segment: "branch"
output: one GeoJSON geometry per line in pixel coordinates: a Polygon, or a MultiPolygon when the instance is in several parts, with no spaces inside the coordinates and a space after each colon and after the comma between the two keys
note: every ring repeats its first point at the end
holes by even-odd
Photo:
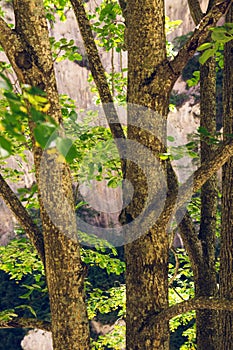
{"type": "Polygon", "coordinates": [[[113,104],[113,98],[110,91],[105,75],[105,71],[100,59],[97,47],[96,46],[92,32],[91,26],[86,14],[84,6],[82,0],[71,0],[71,1],[83,40],[92,75],[98,90],[108,123],[114,138],[114,139],[118,139],[125,138],[123,130],[121,125],[116,111],[113,104]]]}
{"type": "Polygon", "coordinates": [[[181,71],[188,61],[193,56],[197,49],[207,38],[209,33],[209,29],[215,26],[220,18],[225,14],[232,2],[232,0],[221,0],[216,2],[207,15],[202,19],[200,23],[196,28],[193,34],[186,44],[181,48],[177,55],[170,63],[170,65],[175,75],[174,79],[176,79],[178,75],[180,75],[181,71]]]}
{"type": "Polygon", "coordinates": [[[177,276],[179,270],[180,262],[179,264],[179,259],[175,250],[175,249],[172,248],[170,249],[173,254],[175,258],[175,270],[173,275],[169,281],[168,284],[169,288],[172,285],[177,276]]]}
{"type": "MultiPolygon", "coordinates": [[[[212,157],[198,168],[194,173],[194,174],[189,177],[183,185],[181,185],[179,192],[179,196],[180,198],[176,206],[177,210],[181,208],[186,201],[191,198],[192,194],[196,193],[202,186],[218,169],[222,167],[231,156],[233,156],[233,138],[223,143],[216,151],[212,153],[212,157]]],[[[174,199],[169,199],[172,201],[174,199]]]]}
{"type": "Polygon", "coordinates": [[[213,6],[217,1],[218,0],[209,0],[208,7],[206,13],[208,13],[213,6]]]}
{"type": "Polygon", "coordinates": [[[202,253],[202,248],[195,229],[194,225],[190,216],[188,212],[186,212],[184,216],[183,213],[178,210],[177,213],[178,221],[177,219],[179,232],[184,243],[185,249],[186,249],[190,259],[192,265],[192,269],[194,273],[196,276],[196,272],[197,266],[201,266],[203,264],[202,253]],[[184,218],[180,221],[179,219],[180,217],[184,218]]]}
{"type": "Polygon", "coordinates": [[[41,329],[47,331],[51,331],[51,323],[49,322],[36,319],[32,318],[21,318],[17,317],[15,318],[14,318],[9,321],[0,321],[0,329],[15,328],[30,328],[35,329],[33,328],[41,329]]]}
{"type": "Polygon", "coordinates": [[[127,13],[127,1],[125,0],[119,0],[119,4],[121,8],[123,17],[125,18],[125,22],[126,21],[127,13]]]}
{"type": "Polygon", "coordinates": [[[12,39],[15,40],[15,33],[13,31],[4,20],[1,16],[0,19],[0,42],[2,46],[5,43],[6,46],[7,44],[9,49],[10,47],[10,42],[12,39]]]}
{"type": "Polygon", "coordinates": [[[201,9],[200,5],[199,0],[188,0],[188,4],[191,16],[196,26],[200,22],[204,15],[201,9]]]}
{"type": "Polygon", "coordinates": [[[220,310],[233,311],[233,304],[232,300],[229,300],[222,298],[221,299],[208,297],[200,297],[198,298],[194,298],[177,304],[167,308],[156,314],[148,316],[139,329],[139,333],[146,328],[152,327],[157,324],[166,322],[178,315],[194,310],[201,309],[216,310],[220,310]]]}
{"type": "Polygon", "coordinates": [[[16,58],[19,52],[23,52],[24,48],[21,41],[15,31],[9,27],[7,23],[2,19],[4,18],[0,18],[0,44],[7,55],[11,63],[14,70],[17,74],[18,78],[20,81],[24,81],[24,79],[23,75],[21,71],[17,66],[15,62],[15,58],[16,58]]]}
{"type": "Polygon", "coordinates": [[[37,251],[43,263],[45,264],[45,260],[44,243],[43,236],[41,232],[28,213],[16,195],[9,186],[4,179],[0,173],[0,195],[3,199],[6,204],[14,214],[20,224],[24,229],[37,251]]]}
{"type": "Polygon", "coordinates": [[[119,0],[119,4],[122,10],[122,12],[126,10],[127,5],[127,1],[125,0],[119,0]]]}

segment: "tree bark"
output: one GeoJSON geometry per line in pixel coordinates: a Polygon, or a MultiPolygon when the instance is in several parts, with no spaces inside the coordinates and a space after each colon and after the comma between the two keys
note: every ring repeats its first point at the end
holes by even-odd
{"type": "MultiPolygon", "coordinates": [[[[216,225],[217,195],[217,182],[216,173],[201,187],[201,216],[199,233],[198,237],[201,243],[200,258],[198,264],[193,263],[193,267],[195,291],[195,296],[216,296],[218,292],[215,265],[215,247],[216,225]]],[[[215,57],[208,60],[205,64],[200,66],[200,115],[201,119],[200,124],[205,129],[213,136],[216,130],[216,78],[215,57]]],[[[218,337],[217,335],[218,331],[217,312],[213,310],[203,310],[196,310],[196,321],[197,343],[198,349],[203,350],[208,348],[213,350],[217,348],[218,337]]],[[[198,0],[188,0],[190,11],[195,24],[197,25],[204,16],[201,10],[200,5],[198,0]]],[[[214,145],[208,144],[208,139],[201,139],[201,165],[210,159],[212,153],[215,149],[214,145]]],[[[209,1],[207,13],[210,11],[216,1],[209,1]]],[[[185,236],[185,241],[190,239],[190,235],[186,233],[187,240],[185,236]]],[[[191,255],[191,263],[196,259],[191,255]]]]}
{"type": "MultiPolygon", "coordinates": [[[[201,215],[199,237],[202,248],[202,262],[198,267],[198,274],[195,278],[195,293],[197,297],[202,296],[217,296],[218,291],[217,284],[215,262],[215,248],[216,226],[217,200],[217,178],[215,173],[201,188],[201,215]]],[[[213,136],[216,130],[216,76],[215,57],[208,60],[205,64],[200,67],[200,94],[201,102],[200,109],[201,121],[200,125],[208,131],[213,136]]],[[[196,313],[197,339],[197,343],[198,349],[203,350],[207,349],[212,350],[216,349],[218,323],[217,322],[217,313],[212,310],[198,310],[196,313]]],[[[209,160],[216,147],[212,144],[208,144],[208,139],[203,138],[201,141],[201,164],[209,160]]]]}
{"type": "MultiPolygon", "coordinates": [[[[216,276],[215,261],[215,247],[216,225],[217,201],[217,182],[216,173],[201,187],[201,214],[199,234],[199,238],[201,245],[201,258],[198,264],[193,267],[195,290],[196,297],[203,296],[216,296],[218,292],[216,276]]],[[[215,57],[209,59],[206,63],[200,66],[200,126],[206,129],[213,136],[216,130],[216,68],[215,57]]],[[[218,324],[217,323],[217,313],[212,310],[197,310],[196,315],[197,345],[200,350],[207,348],[211,350],[216,348],[218,324]]],[[[195,24],[198,25],[204,15],[201,11],[199,0],[188,0],[191,15],[195,24]]],[[[201,143],[201,165],[210,159],[212,153],[215,149],[214,145],[208,143],[208,138],[202,138],[201,143]]],[[[208,13],[216,1],[209,1],[207,12],[208,13]]],[[[191,261],[194,259],[191,256],[191,261]]]]}
{"type": "Polygon", "coordinates": [[[164,322],[180,314],[186,313],[192,310],[202,309],[215,310],[228,310],[233,311],[233,305],[231,300],[224,299],[220,298],[204,297],[195,298],[197,297],[181,302],[169,307],[169,308],[165,309],[158,314],[148,315],[148,317],[145,321],[142,327],[137,330],[140,332],[145,328],[153,327],[156,323],[164,322]]]}
{"type": "MultiPolygon", "coordinates": [[[[154,79],[153,83],[149,86],[145,84],[146,80],[153,72],[154,67],[158,67],[165,59],[166,55],[164,25],[164,2],[160,0],[156,1],[142,0],[135,1],[129,0],[127,4],[127,37],[128,59],[128,106],[128,139],[136,142],[151,150],[154,156],[162,152],[162,145],[166,139],[166,117],[168,109],[168,98],[170,92],[161,76],[154,79]]],[[[136,229],[142,236],[125,246],[126,265],[126,304],[127,308],[126,323],[127,332],[126,339],[127,350],[140,349],[158,349],[165,350],[169,349],[169,330],[168,321],[162,322],[140,332],[137,331],[149,313],[158,313],[168,306],[168,236],[166,230],[166,223],[153,224],[153,220],[148,231],[142,224],[136,229]]],[[[127,163],[125,177],[134,185],[134,195],[130,205],[126,208],[124,224],[128,224],[139,216],[143,212],[145,203],[150,195],[147,185],[149,179],[150,186],[158,190],[160,185],[156,179],[156,170],[152,165],[146,176],[142,169],[133,162],[128,160],[127,163]]],[[[148,168],[151,163],[150,155],[146,156],[143,151],[136,156],[144,161],[148,168]]]]}
{"type": "MultiPolygon", "coordinates": [[[[228,298],[232,300],[233,298],[233,212],[232,208],[233,198],[233,157],[231,157],[225,164],[222,169],[222,216],[221,239],[220,264],[220,296],[228,298]]],[[[223,123],[223,129],[224,139],[229,138],[229,134],[233,135],[233,42],[231,41],[225,45],[224,54],[223,102],[223,108],[224,112],[223,123]]],[[[219,342],[218,349],[221,350],[228,350],[232,349],[233,339],[233,313],[229,311],[220,312],[219,342]]],[[[226,18],[226,22],[233,23],[233,6],[232,4],[226,18]]]]}

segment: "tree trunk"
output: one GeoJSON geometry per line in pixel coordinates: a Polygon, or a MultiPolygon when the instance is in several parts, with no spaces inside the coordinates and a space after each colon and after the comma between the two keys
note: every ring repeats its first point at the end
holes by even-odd
{"type": "MultiPolygon", "coordinates": [[[[233,299],[233,212],[232,208],[233,198],[233,156],[224,164],[222,171],[222,218],[221,241],[220,264],[220,296],[229,299],[233,299]]],[[[224,117],[223,126],[224,139],[227,139],[229,134],[233,134],[233,42],[231,41],[225,45],[224,56],[224,69],[223,100],[224,117]]],[[[228,350],[232,349],[233,339],[233,313],[228,311],[220,312],[219,343],[218,350],[228,350]]],[[[233,23],[233,6],[232,4],[226,17],[226,22],[230,22],[233,23]]]]}
{"type": "MultiPolygon", "coordinates": [[[[157,313],[168,306],[168,236],[166,230],[167,221],[158,219],[159,211],[163,209],[162,205],[155,208],[149,223],[144,221],[149,204],[163,186],[159,181],[161,175],[159,167],[154,166],[159,153],[163,152],[166,141],[166,117],[168,110],[168,99],[170,91],[170,86],[166,87],[163,78],[158,76],[150,86],[147,85],[147,80],[151,75],[155,76],[153,70],[165,60],[166,55],[164,25],[164,2],[160,0],[156,1],[142,0],[137,1],[129,0],[127,4],[127,32],[128,66],[128,139],[135,143],[135,147],[131,146],[130,155],[127,162],[125,177],[134,185],[134,195],[129,205],[126,209],[124,224],[135,223],[141,214],[142,218],[130,233],[131,237],[131,242],[127,244],[125,249],[126,263],[126,302],[127,306],[126,327],[127,331],[126,342],[128,350],[137,349],[149,350],[156,349],[165,350],[169,349],[169,326],[167,321],[150,328],[142,328],[146,319],[150,314],[157,313]],[[145,146],[137,149],[137,144],[145,146]]],[[[165,197],[168,193],[162,193],[165,197]]]]}
{"type": "MultiPolygon", "coordinates": [[[[215,247],[216,225],[217,195],[217,179],[215,174],[202,186],[201,193],[201,214],[199,235],[198,237],[200,241],[199,262],[193,267],[195,290],[196,297],[205,296],[216,296],[218,292],[216,276],[215,261],[215,247]]],[[[216,130],[216,68],[215,57],[209,59],[206,63],[200,66],[200,126],[206,129],[213,136],[216,130]]],[[[217,312],[212,310],[196,310],[197,344],[199,350],[211,349],[216,349],[217,335],[218,326],[217,321],[217,312]]],[[[190,11],[194,22],[197,26],[204,15],[198,1],[188,0],[190,11]]],[[[215,147],[208,143],[208,138],[203,137],[201,141],[201,165],[210,159],[212,153],[215,147]]],[[[214,3],[209,1],[207,12],[209,12],[214,3]]],[[[193,257],[191,257],[191,261],[195,264],[193,257]]]]}
{"type": "MultiPolygon", "coordinates": [[[[33,134],[34,125],[29,116],[29,122],[33,147],[34,160],[38,185],[40,209],[43,230],[45,257],[45,267],[50,303],[53,341],[53,350],[71,350],[76,349],[85,350],[89,349],[89,330],[87,314],[84,297],[84,273],[80,255],[80,249],[76,236],[76,223],[72,188],[70,172],[67,164],[59,162],[56,154],[48,154],[40,149],[35,142],[33,134]]],[[[43,1],[37,0],[13,0],[16,26],[14,32],[5,24],[4,31],[1,35],[1,43],[16,73],[20,83],[36,86],[45,91],[50,104],[48,114],[60,123],[62,118],[54,71],[43,1]]]]}
{"type": "MultiPolygon", "coordinates": [[[[201,218],[199,236],[202,248],[202,263],[197,267],[198,271],[198,275],[195,280],[195,293],[197,297],[204,296],[216,296],[218,292],[217,285],[215,263],[215,247],[216,225],[217,193],[217,180],[215,174],[204,184],[201,190],[201,218]]],[[[216,77],[215,58],[210,58],[205,64],[200,67],[200,84],[201,103],[200,107],[201,121],[201,127],[205,128],[213,136],[216,130],[216,77]]],[[[217,333],[218,326],[217,319],[217,312],[210,310],[198,310],[196,313],[197,339],[197,343],[198,349],[203,350],[207,349],[212,350],[216,349],[217,333]]],[[[211,155],[215,148],[213,144],[209,144],[208,139],[203,137],[201,144],[201,165],[210,159],[211,155]]]]}

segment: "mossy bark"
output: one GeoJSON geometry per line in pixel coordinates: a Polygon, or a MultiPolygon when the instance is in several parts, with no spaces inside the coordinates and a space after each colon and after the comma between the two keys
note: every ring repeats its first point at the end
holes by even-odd
{"type": "MultiPolygon", "coordinates": [[[[218,293],[215,264],[215,247],[216,225],[217,197],[217,182],[216,173],[201,187],[201,211],[200,226],[197,245],[199,249],[199,258],[196,262],[194,256],[190,256],[193,267],[195,290],[196,297],[205,296],[216,297],[218,293]]],[[[216,64],[214,56],[200,67],[200,126],[208,131],[210,135],[214,135],[216,128],[216,64]]],[[[197,343],[198,349],[216,349],[218,339],[217,334],[218,329],[217,316],[217,312],[212,310],[196,310],[197,343]]],[[[205,164],[211,157],[215,149],[214,145],[209,143],[208,137],[202,137],[201,144],[201,165],[205,164]]],[[[194,0],[188,0],[191,15],[196,26],[204,16],[198,1],[194,0]]],[[[190,240],[192,236],[191,231],[196,235],[195,228],[189,221],[191,230],[188,236],[185,240],[190,240]]],[[[214,2],[209,1],[207,13],[211,10],[214,2]]]]}
{"type": "MultiPolygon", "coordinates": [[[[233,298],[233,211],[232,207],[233,199],[233,157],[231,157],[225,164],[222,169],[222,218],[221,241],[220,264],[220,296],[232,300],[233,298]]],[[[231,41],[225,45],[224,56],[224,73],[223,96],[223,107],[224,111],[223,128],[224,138],[226,139],[233,134],[233,42],[231,41]]],[[[232,349],[233,339],[233,313],[229,311],[220,312],[219,325],[219,339],[218,350],[228,350],[232,349]]],[[[230,22],[233,23],[233,6],[232,4],[226,18],[226,22],[230,22]]]]}
{"type": "MultiPolygon", "coordinates": [[[[166,56],[164,25],[165,18],[164,13],[164,1],[157,1],[141,0],[137,1],[129,0],[127,4],[127,32],[128,66],[128,139],[140,144],[150,150],[147,154],[142,147],[138,152],[137,157],[144,163],[148,170],[147,174],[131,160],[127,162],[125,177],[134,185],[134,195],[132,200],[125,212],[125,225],[143,213],[151,189],[159,191],[158,173],[152,165],[152,159],[162,152],[166,138],[166,117],[168,110],[168,99],[170,91],[170,85],[166,86],[166,80],[155,72],[164,61],[166,56]],[[148,81],[152,75],[154,80],[152,84],[148,81]]],[[[126,296],[127,310],[126,323],[127,331],[126,344],[128,350],[137,349],[158,349],[165,350],[169,349],[169,329],[167,320],[148,329],[142,328],[148,315],[159,312],[168,306],[168,236],[166,230],[166,221],[158,223],[151,221],[150,228],[146,230],[143,224],[137,226],[137,238],[135,241],[133,236],[136,232],[132,232],[132,242],[127,244],[125,248],[126,262],[126,296]]]]}
{"type": "MultiPolygon", "coordinates": [[[[204,296],[217,296],[218,292],[216,275],[215,260],[216,215],[217,205],[217,179],[215,174],[202,186],[201,193],[201,215],[199,237],[202,249],[202,263],[197,267],[198,273],[195,279],[195,293],[197,297],[204,296]]],[[[201,100],[200,110],[201,118],[201,127],[205,128],[213,137],[216,130],[216,77],[215,58],[210,58],[205,64],[200,67],[200,80],[201,84],[200,88],[201,100]]],[[[197,341],[198,349],[203,350],[208,349],[212,350],[216,349],[218,323],[217,320],[217,312],[210,310],[198,310],[196,313],[197,337],[197,341]]],[[[201,162],[202,164],[209,160],[215,148],[214,144],[210,144],[208,138],[203,137],[201,141],[201,162]]]]}

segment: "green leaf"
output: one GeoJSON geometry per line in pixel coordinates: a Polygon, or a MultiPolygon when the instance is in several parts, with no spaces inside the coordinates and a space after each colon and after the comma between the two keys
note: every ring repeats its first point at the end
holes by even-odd
{"type": "Polygon", "coordinates": [[[78,53],[75,53],[73,54],[69,56],[68,55],[68,59],[72,61],[76,60],[77,61],[81,61],[82,59],[82,55],[78,53]]]}
{"type": "Polygon", "coordinates": [[[13,91],[13,87],[10,80],[4,75],[5,74],[0,73],[0,88],[4,88],[2,89],[13,91]]]}
{"type": "Polygon", "coordinates": [[[172,136],[167,136],[167,140],[171,142],[174,142],[175,140],[176,139],[172,136]]]}
{"type": "Polygon", "coordinates": [[[35,310],[29,305],[20,305],[14,308],[19,309],[28,309],[33,315],[33,316],[37,317],[35,310]]]}
{"type": "Polygon", "coordinates": [[[56,145],[58,150],[65,158],[68,163],[71,163],[77,156],[78,158],[78,153],[75,146],[74,145],[72,140],[68,138],[62,138],[58,137],[56,140],[56,145]]]}
{"type": "Polygon", "coordinates": [[[199,157],[197,153],[192,151],[189,151],[188,153],[191,158],[198,158],[199,157]]]}
{"type": "Polygon", "coordinates": [[[108,181],[107,186],[113,188],[117,188],[119,186],[119,182],[117,178],[115,177],[113,178],[112,178],[108,181]]]}
{"type": "Polygon", "coordinates": [[[8,310],[1,311],[0,314],[0,321],[5,322],[10,321],[12,318],[17,317],[19,316],[15,313],[14,309],[6,309],[8,310]]]}
{"type": "Polygon", "coordinates": [[[11,147],[11,143],[3,137],[1,135],[0,138],[0,158],[5,158],[9,156],[12,152],[11,147]]]}
{"type": "Polygon", "coordinates": [[[221,29],[214,28],[216,29],[212,32],[211,37],[214,41],[221,42],[227,42],[231,40],[232,40],[232,36],[228,35],[227,34],[225,29],[219,30],[221,29]]]}
{"type": "Polygon", "coordinates": [[[198,132],[203,135],[205,136],[209,136],[210,134],[207,129],[201,126],[199,127],[198,128],[198,132]]]}
{"type": "Polygon", "coordinates": [[[33,290],[29,290],[28,292],[18,297],[21,299],[30,299],[30,295],[32,294],[33,290]]]}
{"type": "Polygon", "coordinates": [[[85,205],[89,203],[87,202],[81,201],[77,204],[76,204],[75,208],[76,210],[83,206],[85,206],[85,205]]]}
{"type": "Polygon", "coordinates": [[[42,113],[33,107],[31,107],[30,111],[32,119],[35,122],[43,122],[47,119],[46,118],[45,114],[42,113]]]}
{"type": "Polygon", "coordinates": [[[48,123],[44,123],[36,126],[34,130],[34,135],[36,140],[40,145],[43,149],[44,148],[49,145],[52,141],[52,136],[56,129],[57,128],[53,125],[48,123]]]}
{"type": "Polygon", "coordinates": [[[40,88],[33,86],[29,86],[31,87],[27,88],[27,92],[31,94],[32,95],[42,96],[46,96],[46,93],[42,90],[40,88]]]}
{"type": "Polygon", "coordinates": [[[206,52],[205,50],[201,56],[200,56],[199,61],[202,65],[203,64],[211,57],[214,56],[214,55],[216,51],[215,49],[207,49],[206,52]]]}
{"type": "Polygon", "coordinates": [[[169,158],[170,154],[168,153],[162,153],[164,154],[160,154],[159,157],[161,160],[167,160],[169,158]]]}
{"type": "Polygon", "coordinates": [[[197,48],[198,51],[202,51],[210,48],[214,45],[213,44],[208,42],[209,43],[205,43],[201,45],[197,48]]]}

